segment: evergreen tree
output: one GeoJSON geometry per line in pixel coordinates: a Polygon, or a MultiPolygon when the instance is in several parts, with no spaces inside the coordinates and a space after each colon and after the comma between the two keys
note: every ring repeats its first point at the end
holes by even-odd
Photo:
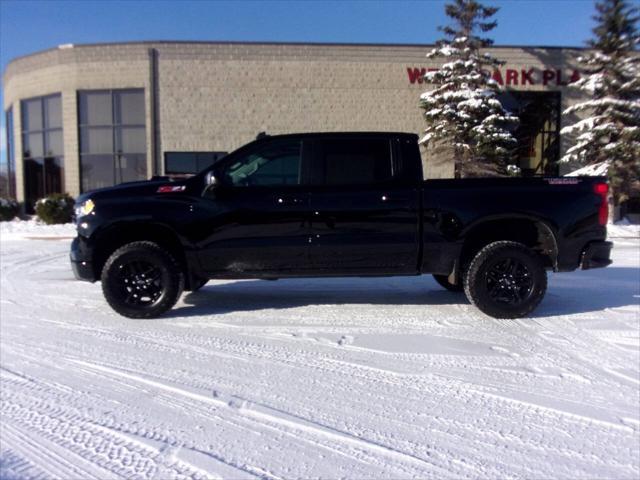
{"type": "Polygon", "coordinates": [[[609,166],[608,171],[614,204],[618,205],[627,200],[633,191],[640,193],[640,56],[636,51],[640,38],[637,31],[638,11],[625,0],[604,0],[596,3],[594,39],[588,42],[592,50],[577,59],[585,75],[573,86],[583,91],[589,99],[566,109],[563,114],[583,113],[584,118],[562,129],[560,133],[576,135],[575,144],[569,149],[561,160],[586,165],[605,163],[609,166]]]}
{"type": "Polygon", "coordinates": [[[421,143],[435,149],[436,152],[452,148],[456,169],[456,178],[494,174],[504,175],[518,170],[515,165],[509,166],[517,142],[509,130],[517,125],[518,119],[506,112],[497,98],[500,88],[499,84],[490,77],[491,71],[503,63],[486,52],[479,51],[493,44],[492,40],[481,35],[495,29],[497,22],[491,19],[498,9],[484,6],[475,0],[455,0],[445,6],[446,15],[451,18],[451,26],[439,27],[445,36],[426,57],[431,58],[442,58],[447,60],[438,70],[425,74],[425,81],[433,85],[433,89],[421,94],[421,103],[427,124],[421,143]]]}

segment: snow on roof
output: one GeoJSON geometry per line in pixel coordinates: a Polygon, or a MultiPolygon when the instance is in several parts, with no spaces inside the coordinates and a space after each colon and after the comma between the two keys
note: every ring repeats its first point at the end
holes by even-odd
{"type": "Polygon", "coordinates": [[[564,176],[606,176],[609,166],[608,161],[599,163],[583,167],[567,174],[564,176]]]}

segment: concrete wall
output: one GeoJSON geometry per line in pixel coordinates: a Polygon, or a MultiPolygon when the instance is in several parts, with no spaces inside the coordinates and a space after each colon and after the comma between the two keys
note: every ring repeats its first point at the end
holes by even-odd
{"type": "MultiPolygon", "coordinates": [[[[13,104],[17,187],[18,199],[24,199],[20,99],[62,92],[63,106],[65,189],[76,196],[80,189],[77,116],[77,90],[145,88],[146,109],[148,173],[160,173],[164,151],[230,151],[253,139],[260,130],[272,134],[311,131],[367,130],[421,132],[424,126],[418,104],[419,96],[428,86],[417,81],[411,84],[407,69],[438,66],[424,57],[430,46],[189,43],[141,43],[74,46],[49,50],[11,61],[4,75],[4,109],[13,104]],[[151,83],[156,85],[157,95],[153,103],[151,83]],[[156,65],[153,69],[150,52],[155,55],[156,65]],[[158,134],[153,135],[153,120],[158,134]]],[[[521,90],[562,90],[563,109],[579,98],[548,72],[560,70],[564,81],[570,76],[577,52],[563,49],[494,48],[491,53],[507,62],[502,72],[506,84],[508,69],[512,71],[510,88],[521,90]],[[522,70],[530,72],[535,84],[522,85],[522,70]],[[544,85],[543,76],[549,77],[544,85]]],[[[429,158],[425,152],[425,173],[430,178],[452,177],[454,165],[446,159],[429,158]]]]}

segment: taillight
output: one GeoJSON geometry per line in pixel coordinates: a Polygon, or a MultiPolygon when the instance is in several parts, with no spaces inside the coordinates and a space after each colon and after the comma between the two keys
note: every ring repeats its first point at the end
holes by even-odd
{"type": "Polygon", "coordinates": [[[598,215],[599,224],[602,226],[606,226],[608,219],[608,192],[609,188],[607,183],[596,183],[594,186],[594,192],[599,196],[601,201],[600,203],[598,215]]]}

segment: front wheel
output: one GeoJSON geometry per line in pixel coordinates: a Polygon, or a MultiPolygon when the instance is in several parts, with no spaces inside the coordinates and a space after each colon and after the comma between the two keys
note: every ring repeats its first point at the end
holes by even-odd
{"type": "Polygon", "coordinates": [[[153,242],[140,241],[127,244],[115,251],[106,262],[101,275],[103,293],[110,306],[119,314],[131,318],[154,318],[171,309],[178,299],[184,287],[184,276],[177,262],[171,254],[153,242]]]}
{"type": "Polygon", "coordinates": [[[545,294],[547,285],[547,277],[542,259],[534,252],[523,244],[510,241],[500,241],[489,244],[479,251],[472,261],[470,265],[464,280],[465,293],[470,302],[484,313],[495,318],[511,319],[524,317],[533,311],[541,301],[545,294]]]}

